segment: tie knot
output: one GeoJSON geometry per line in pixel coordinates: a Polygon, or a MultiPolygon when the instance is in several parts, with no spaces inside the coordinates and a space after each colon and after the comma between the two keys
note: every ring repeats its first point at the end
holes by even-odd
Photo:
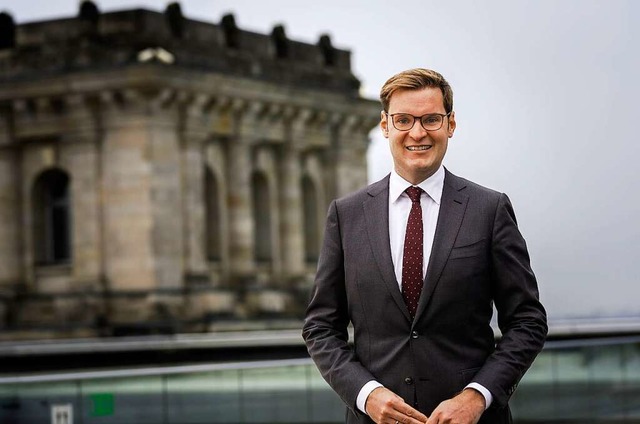
{"type": "Polygon", "coordinates": [[[408,195],[412,202],[416,202],[419,203],[420,201],[420,197],[423,190],[421,188],[413,186],[409,186],[405,191],[408,195]]]}

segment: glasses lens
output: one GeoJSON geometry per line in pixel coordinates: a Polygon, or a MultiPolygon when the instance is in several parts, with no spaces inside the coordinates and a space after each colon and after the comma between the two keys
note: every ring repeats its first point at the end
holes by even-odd
{"type": "Polygon", "coordinates": [[[424,115],[421,120],[422,125],[425,129],[430,130],[438,130],[442,125],[443,120],[443,116],[438,114],[434,114],[432,115],[424,115]]]}
{"type": "Polygon", "coordinates": [[[406,114],[397,114],[392,117],[395,128],[402,131],[411,129],[414,123],[414,119],[412,115],[406,114]]]}

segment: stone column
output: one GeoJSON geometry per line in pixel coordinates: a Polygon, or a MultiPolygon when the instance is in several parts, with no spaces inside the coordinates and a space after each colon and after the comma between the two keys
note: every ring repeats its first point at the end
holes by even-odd
{"type": "Polygon", "coordinates": [[[217,224],[219,238],[220,258],[218,263],[212,264],[208,261],[209,274],[214,286],[223,287],[229,286],[230,275],[229,231],[224,231],[229,228],[229,210],[227,204],[228,194],[227,179],[229,163],[227,163],[226,144],[222,138],[216,136],[207,142],[203,153],[205,163],[210,166],[217,185],[217,202],[219,217],[219,221],[217,224]]]}
{"type": "Polygon", "coordinates": [[[20,229],[20,204],[18,176],[18,166],[16,151],[0,149],[0,264],[0,296],[4,291],[4,287],[11,287],[22,279],[20,247],[21,236],[20,229]]]}
{"type": "Polygon", "coordinates": [[[365,129],[366,123],[362,117],[355,115],[350,115],[338,123],[338,127],[336,133],[338,138],[335,150],[335,197],[338,198],[367,185],[367,181],[366,149],[368,145],[368,138],[367,133],[370,128],[365,129]]]}
{"type": "Polygon", "coordinates": [[[69,132],[63,133],[60,142],[60,166],[69,172],[70,179],[71,217],[71,247],[72,257],[71,280],[65,291],[80,294],[71,298],[59,297],[54,303],[57,321],[65,321],[72,325],[84,325],[91,327],[105,310],[103,295],[103,278],[100,223],[101,219],[100,206],[100,168],[98,120],[92,102],[85,95],[72,94],[65,98],[66,110],[69,132]]]}
{"type": "Polygon", "coordinates": [[[200,95],[190,104],[185,107],[184,116],[184,131],[182,136],[181,160],[183,201],[184,261],[185,273],[188,280],[207,280],[206,238],[204,170],[205,164],[205,150],[204,146],[208,137],[207,128],[208,119],[205,109],[212,99],[205,95],[200,95]]]}
{"type": "Polygon", "coordinates": [[[21,241],[20,221],[21,209],[20,194],[18,176],[19,176],[18,155],[17,151],[8,147],[15,142],[10,131],[9,121],[11,112],[3,109],[0,113],[0,265],[0,315],[0,329],[4,327],[6,314],[13,297],[15,285],[23,279],[21,264],[22,260],[20,247],[21,241]]]}
{"type": "Polygon", "coordinates": [[[101,109],[103,113],[102,174],[103,253],[107,288],[111,294],[110,301],[110,321],[128,323],[144,321],[151,315],[150,294],[156,289],[156,260],[154,256],[154,203],[152,198],[153,158],[152,135],[146,103],[133,92],[117,93],[103,92],[101,109]]]}
{"type": "Polygon", "coordinates": [[[183,194],[183,200],[185,244],[184,254],[185,272],[190,277],[203,276],[207,275],[207,266],[205,246],[206,233],[204,194],[204,172],[203,135],[192,133],[184,136],[184,145],[182,153],[183,194]]]}
{"type": "Polygon", "coordinates": [[[65,169],[70,170],[71,182],[71,193],[73,217],[72,249],[73,259],[73,276],[77,283],[75,289],[80,291],[100,289],[99,283],[102,279],[100,216],[99,204],[100,160],[98,150],[99,140],[96,119],[90,106],[84,96],[78,95],[66,97],[66,102],[69,112],[68,118],[73,124],[69,126],[74,129],[63,136],[66,146],[61,155],[61,161],[65,169]]]}
{"type": "Polygon", "coordinates": [[[167,289],[178,289],[182,287],[183,279],[183,260],[184,244],[182,210],[182,190],[180,148],[177,131],[177,112],[174,107],[160,110],[156,110],[151,118],[149,131],[151,171],[151,202],[152,236],[155,278],[156,288],[167,289]]]}
{"type": "Polygon", "coordinates": [[[297,110],[289,109],[286,113],[286,118],[290,123],[288,136],[283,147],[283,153],[281,167],[281,178],[282,184],[280,205],[281,215],[282,254],[285,259],[283,265],[283,272],[285,279],[294,280],[302,276],[305,272],[305,251],[303,217],[303,195],[301,189],[302,180],[301,157],[301,150],[304,145],[308,123],[312,115],[312,111],[308,109],[297,110]]]}
{"type": "MultiPolygon", "coordinates": [[[[323,183],[323,178],[326,173],[321,159],[325,149],[317,151],[309,152],[306,156],[303,168],[305,172],[312,181],[316,191],[316,208],[315,212],[316,226],[316,231],[318,235],[318,239],[319,245],[317,246],[318,252],[321,248],[321,243],[325,224],[325,220],[329,204],[326,200],[325,187],[323,183]]],[[[307,273],[311,272],[307,264],[307,266],[307,273]]],[[[314,265],[312,272],[315,273],[315,267],[314,265]]]]}
{"type": "Polygon", "coordinates": [[[354,182],[349,180],[352,170],[357,167],[350,161],[354,159],[351,153],[352,148],[350,144],[356,143],[353,131],[357,118],[356,116],[352,115],[342,120],[337,131],[338,141],[335,152],[335,160],[336,166],[335,170],[336,174],[336,189],[335,197],[340,197],[345,195],[350,192],[352,187],[354,186],[354,182]]]}
{"type": "Polygon", "coordinates": [[[232,280],[244,280],[253,275],[255,269],[254,258],[254,243],[253,236],[254,226],[252,214],[251,179],[251,169],[252,171],[250,132],[243,129],[242,114],[246,106],[244,101],[234,100],[224,113],[229,113],[234,123],[234,132],[226,147],[227,169],[227,199],[229,223],[229,242],[230,272],[232,280]]]}

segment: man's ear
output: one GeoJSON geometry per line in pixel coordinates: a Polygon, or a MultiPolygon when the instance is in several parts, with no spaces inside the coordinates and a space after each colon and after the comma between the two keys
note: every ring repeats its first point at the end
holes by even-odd
{"type": "Polygon", "coordinates": [[[387,115],[385,111],[381,111],[381,118],[380,127],[382,131],[383,136],[388,139],[388,124],[387,115]]]}
{"type": "Polygon", "coordinates": [[[456,112],[452,111],[448,119],[448,136],[450,139],[453,135],[456,128],[455,113],[456,112]]]}

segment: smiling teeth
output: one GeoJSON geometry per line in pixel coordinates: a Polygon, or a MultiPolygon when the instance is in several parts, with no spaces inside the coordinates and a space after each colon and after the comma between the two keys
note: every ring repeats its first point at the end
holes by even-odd
{"type": "Polygon", "coordinates": [[[423,146],[407,146],[406,148],[411,151],[417,151],[426,150],[432,147],[429,145],[425,145],[423,146]]]}

